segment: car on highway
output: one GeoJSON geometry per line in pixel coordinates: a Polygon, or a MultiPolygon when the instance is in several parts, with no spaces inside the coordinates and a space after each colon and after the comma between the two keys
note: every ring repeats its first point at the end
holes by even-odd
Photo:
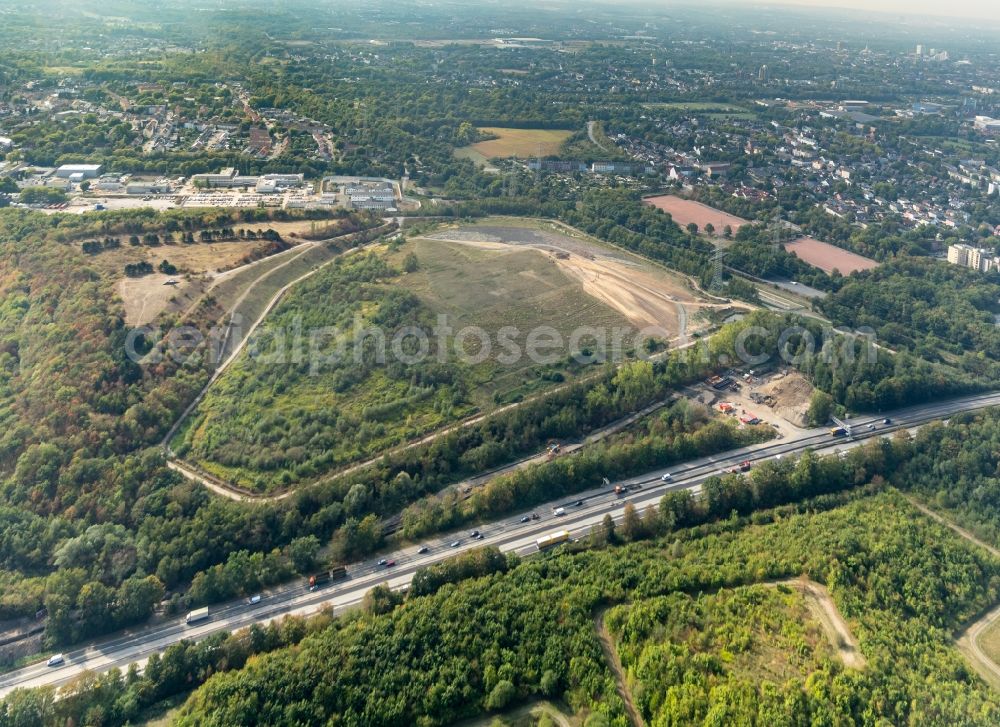
{"type": "Polygon", "coordinates": [[[248,599],[248,605],[252,605],[251,606],[259,604],[262,600],[262,594],[255,594],[248,599]]]}
{"type": "Polygon", "coordinates": [[[65,659],[64,655],[60,653],[52,656],[47,660],[46,664],[50,667],[57,666],[61,665],[65,663],[65,659]]]}
{"type": "Polygon", "coordinates": [[[670,473],[666,473],[662,475],[660,479],[664,482],[668,482],[672,481],[672,476],[670,473]]]}
{"type": "Polygon", "coordinates": [[[470,533],[470,537],[474,539],[480,539],[483,537],[480,531],[478,530],[474,530],[470,533]]]}
{"type": "Polygon", "coordinates": [[[565,508],[561,507],[559,507],[554,509],[554,515],[558,517],[558,516],[562,516],[565,515],[565,508]]]}
{"type": "Polygon", "coordinates": [[[575,507],[581,507],[584,505],[584,501],[582,500],[577,500],[574,504],[575,507]]]}
{"type": "Polygon", "coordinates": [[[418,548],[417,553],[420,554],[425,554],[429,552],[429,547],[425,545],[418,548]]]}
{"type": "Polygon", "coordinates": [[[457,540],[450,543],[450,547],[452,548],[456,548],[460,546],[461,542],[462,541],[457,540]]]}
{"type": "Polygon", "coordinates": [[[532,513],[531,515],[531,519],[534,520],[539,520],[540,518],[540,516],[536,513],[532,513]]]}
{"type": "Polygon", "coordinates": [[[867,429],[870,430],[875,430],[876,427],[874,423],[870,423],[867,425],[867,429]]]}
{"type": "Polygon", "coordinates": [[[521,518],[519,522],[523,524],[531,521],[531,517],[526,515],[521,518]]]}
{"type": "Polygon", "coordinates": [[[394,559],[386,560],[385,567],[389,568],[394,567],[396,566],[396,562],[394,559]]]}
{"type": "Polygon", "coordinates": [[[884,418],[881,422],[885,425],[890,425],[892,422],[893,421],[889,418],[884,418]]]}
{"type": "Polygon", "coordinates": [[[388,564],[388,560],[384,558],[378,561],[377,565],[380,566],[385,566],[388,564]]]}

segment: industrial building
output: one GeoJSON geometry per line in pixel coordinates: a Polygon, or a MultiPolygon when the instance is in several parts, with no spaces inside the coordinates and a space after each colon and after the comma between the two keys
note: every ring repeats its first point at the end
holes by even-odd
{"type": "Polygon", "coordinates": [[[304,184],[304,174],[267,174],[260,176],[247,176],[241,175],[233,168],[226,168],[215,174],[196,174],[191,177],[191,182],[195,187],[208,189],[217,188],[254,188],[257,193],[263,194],[283,192],[289,189],[299,187],[304,184]]]}
{"type": "Polygon", "coordinates": [[[842,100],[839,105],[840,110],[850,112],[864,111],[867,110],[870,104],[865,100],[842,100]]]}
{"type": "Polygon", "coordinates": [[[258,177],[255,187],[257,193],[263,194],[283,192],[292,189],[298,188],[304,185],[304,174],[266,174],[258,177]]]}
{"type": "Polygon", "coordinates": [[[996,119],[986,116],[976,116],[974,122],[974,129],[982,133],[989,135],[1000,135],[1000,119],[996,119]]]}
{"type": "Polygon", "coordinates": [[[207,188],[228,188],[255,187],[259,178],[255,176],[240,176],[234,168],[226,168],[215,174],[197,174],[192,176],[191,181],[196,187],[207,188]]]}
{"type": "Polygon", "coordinates": [[[68,164],[58,167],[55,173],[56,177],[73,181],[79,181],[96,178],[101,175],[102,165],[96,164],[68,164]]]}
{"type": "Polygon", "coordinates": [[[172,192],[172,187],[170,183],[164,180],[159,180],[154,182],[138,181],[128,183],[125,189],[126,193],[132,195],[141,195],[168,194],[172,192]]]}
{"type": "Polygon", "coordinates": [[[359,182],[345,185],[345,194],[349,200],[352,208],[360,210],[395,211],[396,205],[395,194],[391,182],[359,182]]]}

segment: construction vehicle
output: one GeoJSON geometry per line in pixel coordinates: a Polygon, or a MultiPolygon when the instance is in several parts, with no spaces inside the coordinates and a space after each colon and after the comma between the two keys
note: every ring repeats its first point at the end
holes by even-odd
{"type": "Polygon", "coordinates": [[[751,468],[751,462],[748,460],[744,460],[743,462],[730,468],[725,471],[729,474],[735,474],[749,471],[751,468]]]}
{"type": "Polygon", "coordinates": [[[331,581],[343,579],[347,577],[346,567],[342,565],[329,568],[314,574],[309,577],[308,582],[308,586],[310,590],[314,590],[320,586],[325,584],[331,581]]]}

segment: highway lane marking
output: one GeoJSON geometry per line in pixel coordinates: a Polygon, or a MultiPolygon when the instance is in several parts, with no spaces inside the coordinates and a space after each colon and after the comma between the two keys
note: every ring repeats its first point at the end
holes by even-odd
{"type": "MultiPolygon", "coordinates": [[[[693,474],[698,470],[717,467],[720,463],[735,463],[754,455],[752,461],[760,461],[782,449],[781,454],[811,450],[823,453],[840,448],[853,448],[874,437],[884,437],[940,418],[942,414],[952,414],[984,408],[1000,403],[1000,393],[959,399],[951,402],[912,407],[889,413],[894,419],[893,424],[873,431],[863,430],[848,438],[828,439],[829,433],[819,432],[794,440],[753,449],[741,448],[719,459],[689,466],[670,483],[663,483],[628,498],[610,499],[612,516],[618,519],[627,501],[637,505],[652,504],[666,492],[679,489],[700,489],[700,484],[716,472],[693,474]],[[817,440],[828,442],[826,446],[815,448],[805,444],[817,440]]],[[[174,643],[169,637],[180,635],[199,638],[223,630],[236,630],[252,623],[265,623],[278,617],[266,617],[271,612],[245,608],[242,601],[221,605],[216,613],[231,617],[226,622],[210,621],[189,632],[187,625],[175,623],[147,632],[120,637],[71,652],[66,666],[75,667],[65,678],[43,679],[48,675],[57,676],[62,670],[50,670],[41,662],[0,678],[0,696],[27,682],[42,679],[43,683],[60,684],[73,679],[92,662],[105,659],[117,662],[133,659],[132,655],[114,657],[113,652],[152,642],[174,643]],[[101,655],[78,661],[79,656],[87,656],[96,650],[101,655]]],[[[439,545],[424,558],[413,561],[405,549],[398,557],[409,563],[388,578],[377,577],[384,571],[365,565],[358,575],[362,576],[351,589],[334,593],[302,594],[296,586],[280,590],[272,596],[290,596],[274,607],[285,613],[310,613],[322,609],[326,605],[354,593],[359,601],[370,587],[382,582],[394,583],[421,568],[447,559],[453,549],[456,553],[469,549],[470,542],[461,549],[444,548],[449,536],[445,535],[438,541],[439,545]]],[[[555,525],[571,526],[578,532],[599,522],[607,510],[599,511],[596,503],[558,518],[550,516],[520,528],[504,519],[492,525],[501,532],[486,536],[483,542],[499,539],[495,544],[503,550],[532,553],[534,536],[543,534],[555,525]],[[507,526],[515,529],[507,533],[507,526]]],[[[596,498],[611,493],[604,487],[579,494],[576,499],[596,498]]],[[[632,484],[659,483],[658,476],[643,480],[641,476],[624,482],[632,484]]],[[[883,417],[851,421],[852,427],[880,421],[883,417]]]]}

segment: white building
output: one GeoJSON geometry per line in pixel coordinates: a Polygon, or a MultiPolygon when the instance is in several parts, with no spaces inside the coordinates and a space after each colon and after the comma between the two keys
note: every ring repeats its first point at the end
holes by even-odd
{"type": "Polygon", "coordinates": [[[261,194],[276,193],[304,186],[304,174],[265,174],[258,178],[255,185],[256,192],[261,194]]]}
{"type": "Polygon", "coordinates": [[[388,182],[373,182],[359,181],[354,183],[350,183],[345,186],[345,193],[350,202],[352,208],[360,210],[379,210],[384,211],[395,210],[396,201],[392,184],[388,182]]]}
{"type": "Polygon", "coordinates": [[[81,181],[84,179],[91,179],[100,176],[102,165],[82,164],[70,164],[60,166],[55,173],[56,177],[67,179],[74,179],[74,175],[80,175],[75,178],[81,181]]]}
{"type": "Polygon", "coordinates": [[[1000,135],[1000,119],[995,119],[985,116],[976,116],[973,125],[975,130],[990,135],[1000,135]]]}
{"type": "Polygon", "coordinates": [[[154,182],[130,182],[126,187],[126,193],[132,195],[169,194],[172,190],[171,186],[168,182],[161,180],[154,182]]]}
{"type": "Polygon", "coordinates": [[[976,248],[970,245],[961,243],[949,246],[947,259],[949,263],[966,267],[983,272],[987,272],[1000,267],[1000,260],[992,250],[976,248]]]}
{"type": "Polygon", "coordinates": [[[226,168],[215,174],[196,174],[192,176],[191,180],[194,185],[198,187],[210,188],[223,187],[227,188],[237,186],[234,182],[237,174],[235,168],[226,168]]]}

